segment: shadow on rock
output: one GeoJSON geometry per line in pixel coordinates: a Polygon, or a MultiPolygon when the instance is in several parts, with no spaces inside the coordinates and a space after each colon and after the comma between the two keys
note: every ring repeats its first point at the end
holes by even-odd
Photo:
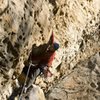
{"type": "Polygon", "coordinates": [[[19,98],[20,98],[20,100],[46,100],[43,91],[39,86],[33,85],[26,91],[27,92],[20,95],[21,92],[21,88],[17,89],[12,93],[12,95],[10,96],[8,100],[19,100],[19,98]],[[20,97],[19,97],[20,96],[20,97]]]}

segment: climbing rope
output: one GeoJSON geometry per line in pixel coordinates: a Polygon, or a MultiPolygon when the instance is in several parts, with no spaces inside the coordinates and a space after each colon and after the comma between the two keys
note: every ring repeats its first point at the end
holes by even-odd
{"type": "Polygon", "coordinates": [[[21,100],[21,97],[25,88],[25,87],[29,73],[31,65],[32,66],[36,66],[38,64],[32,64],[32,61],[31,63],[30,61],[29,66],[26,76],[24,84],[20,95],[18,100],[21,100]]]}
{"type": "Polygon", "coordinates": [[[27,80],[29,73],[31,65],[34,65],[31,63],[30,62],[29,67],[27,73],[25,80],[21,93],[19,97],[19,100],[21,100],[21,98],[23,91],[24,91],[27,80]]]}

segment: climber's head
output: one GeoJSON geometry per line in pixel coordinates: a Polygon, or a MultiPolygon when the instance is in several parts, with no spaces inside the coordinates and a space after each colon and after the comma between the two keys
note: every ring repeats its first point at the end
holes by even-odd
{"type": "Polygon", "coordinates": [[[58,43],[54,43],[50,45],[49,50],[51,51],[55,51],[59,48],[59,44],[58,43]]]}

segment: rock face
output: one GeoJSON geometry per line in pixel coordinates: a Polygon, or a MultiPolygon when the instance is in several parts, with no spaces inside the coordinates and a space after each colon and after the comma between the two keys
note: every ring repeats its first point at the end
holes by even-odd
{"type": "Polygon", "coordinates": [[[33,85],[29,88],[28,88],[26,92],[24,91],[23,93],[23,89],[19,88],[16,88],[7,100],[46,100],[42,89],[38,86],[37,85],[33,85]]]}
{"type": "Polygon", "coordinates": [[[47,43],[49,37],[48,37],[50,29],[50,21],[47,4],[44,0],[43,2],[40,0],[36,1],[32,0],[26,0],[22,1],[18,0],[1,0],[0,3],[0,96],[1,100],[6,100],[6,98],[8,97],[12,90],[11,88],[13,84],[13,80],[18,77],[18,76],[21,72],[24,65],[23,64],[23,63],[28,57],[32,46],[34,43],[34,47],[47,43]],[[5,96],[7,95],[7,97],[5,96]]]}
{"type": "Polygon", "coordinates": [[[20,100],[46,100],[42,89],[39,88],[41,87],[34,85],[26,92],[25,96],[24,94],[20,100]]]}
{"type": "Polygon", "coordinates": [[[100,53],[96,53],[98,54],[94,55],[83,61],[78,63],[73,69],[72,72],[63,79],[60,80],[59,84],[56,85],[55,88],[53,88],[50,92],[47,97],[47,100],[99,100],[100,98],[100,77],[99,79],[100,75],[100,53]]]}
{"type": "MultiPolygon", "coordinates": [[[[57,51],[55,59],[50,69],[53,74],[52,76],[46,79],[37,80],[36,84],[39,84],[45,91],[46,92],[54,86],[58,81],[72,72],[76,64],[82,60],[84,60],[87,58],[100,51],[100,17],[99,13],[100,9],[100,0],[78,0],[80,1],[74,0],[21,0],[1,0],[0,3],[0,100],[5,100],[9,97],[12,92],[13,88],[15,87],[13,83],[16,78],[18,77],[21,72],[23,67],[24,67],[24,62],[28,57],[31,50],[32,44],[34,48],[41,46],[34,51],[34,53],[40,53],[45,47],[46,46],[42,45],[47,43],[50,36],[50,31],[52,28],[55,36],[55,41],[59,43],[61,48],[57,51]]],[[[70,77],[68,83],[72,80],[74,84],[76,82],[71,78],[70,77]]],[[[80,74],[76,74],[76,76],[78,75],[80,74]]],[[[64,92],[64,94],[62,96],[66,94],[64,92]]],[[[66,96],[64,96],[65,98],[66,100],[66,96]]],[[[73,84],[72,87],[74,87],[73,84]]],[[[83,70],[84,72],[84,67],[83,70]]]]}

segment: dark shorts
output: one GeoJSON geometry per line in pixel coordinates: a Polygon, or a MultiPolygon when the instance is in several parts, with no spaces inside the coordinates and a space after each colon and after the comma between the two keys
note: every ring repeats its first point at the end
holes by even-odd
{"type": "MultiPolygon", "coordinates": [[[[30,67],[30,68],[29,72],[28,77],[31,78],[32,74],[35,73],[38,68],[40,69],[40,74],[42,74],[42,72],[45,76],[48,68],[46,65],[41,65],[43,64],[39,65],[41,64],[38,65],[34,67],[30,67]]],[[[26,66],[24,67],[22,72],[26,75],[27,75],[28,69],[29,67],[26,66]]]]}
{"type": "MultiPolygon", "coordinates": [[[[28,76],[30,78],[32,73],[34,73],[35,72],[37,68],[30,67],[29,73],[28,76]]],[[[24,67],[22,72],[26,75],[27,75],[28,69],[29,67],[26,66],[24,67]]]]}

